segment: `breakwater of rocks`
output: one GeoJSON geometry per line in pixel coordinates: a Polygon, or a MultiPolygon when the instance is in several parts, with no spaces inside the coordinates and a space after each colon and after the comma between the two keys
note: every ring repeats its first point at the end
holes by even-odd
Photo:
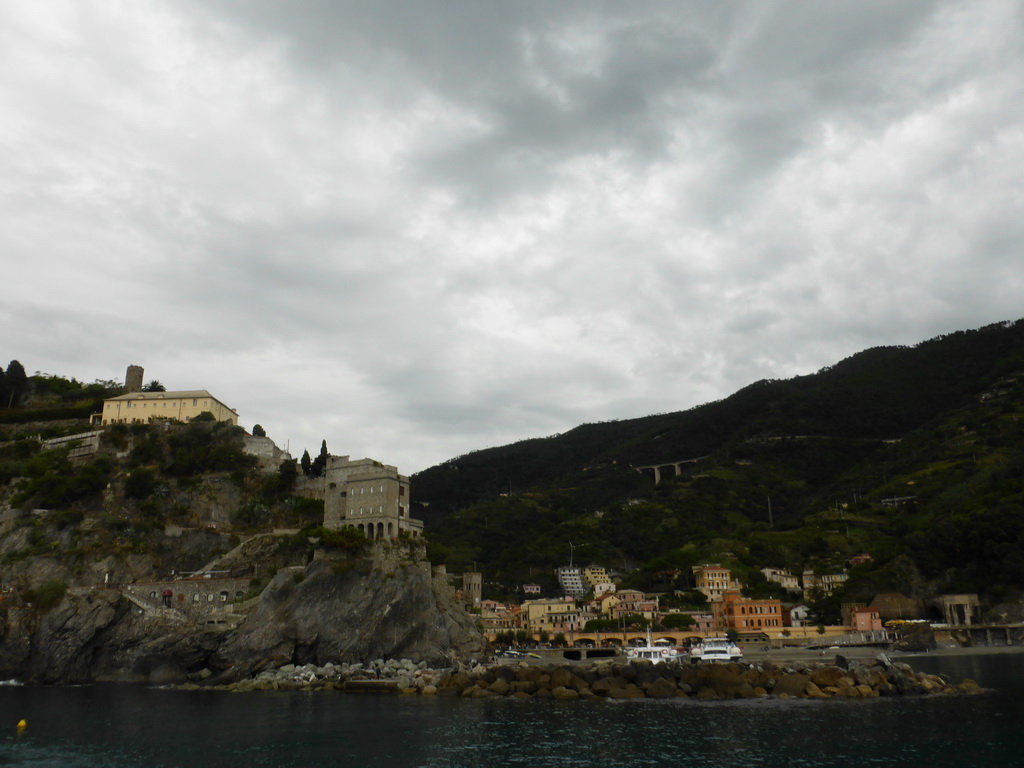
{"type": "Polygon", "coordinates": [[[478,666],[470,669],[438,670],[408,661],[376,661],[369,664],[328,664],[322,667],[289,665],[262,673],[252,679],[217,687],[238,691],[308,689],[460,696],[470,698],[508,697],[565,700],[694,698],[702,701],[743,698],[867,698],[885,696],[976,694],[983,691],[972,679],[954,682],[941,675],[914,672],[908,664],[894,662],[881,653],[876,659],[865,661],[837,657],[834,663],[776,663],[653,664],[649,662],[602,660],[587,664],[537,665],[530,664],[478,666]]]}

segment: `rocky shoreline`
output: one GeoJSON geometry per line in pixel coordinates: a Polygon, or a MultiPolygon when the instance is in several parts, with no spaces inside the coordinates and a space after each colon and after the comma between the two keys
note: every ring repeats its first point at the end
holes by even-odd
{"type": "Polygon", "coordinates": [[[363,693],[374,692],[434,696],[460,696],[466,698],[499,698],[573,700],[690,698],[701,701],[761,698],[791,699],[862,698],[983,693],[982,688],[971,679],[956,683],[940,675],[917,673],[906,663],[892,661],[884,653],[871,660],[836,657],[835,663],[801,663],[653,664],[647,661],[602,660],[587,664],[517,665],[482,665],[467,669],[439,670],[407,660],[377,660],[368,664],[289,665],[265,671],[250,679],[224,685],[206,686],[192,682],[179,688],[190,690],[210,688],[235,691],[300,690],[332,690],[363,693]]]}

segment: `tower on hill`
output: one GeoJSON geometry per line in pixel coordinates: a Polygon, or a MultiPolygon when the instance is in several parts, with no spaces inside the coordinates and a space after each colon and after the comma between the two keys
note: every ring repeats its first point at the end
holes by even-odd
{"type": "Polygon", "coordinates": [[[143,389],[144,367],[137,365],[128,365],[125,378],[125,389],[127,393],[139,392],[143,389]]]}

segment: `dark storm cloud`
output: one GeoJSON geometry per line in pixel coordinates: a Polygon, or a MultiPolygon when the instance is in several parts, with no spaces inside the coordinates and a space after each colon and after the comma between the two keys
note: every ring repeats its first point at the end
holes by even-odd
{"type": "Polygon", "coordinates": [[[376,456],[410,471],[475,448],[568,429],[578,423],[673,410],[725,395],[753,380],[807,373],[871,345],[905,343],[1018,315],[1023,278],[1014,245],[1021,238],[1019,178],[1024,169],[1024,31],[1019,4],[934,2],[313,2],[186,0],[162,5],[15,1],[0,9],[0,185],[6,277],[17,289],[3,319],[16,325],[25,365],[81,377],[120,377],[129,361],[172,386],[209,388],[298,452],[326,437],[334,452],[376,456]]]}

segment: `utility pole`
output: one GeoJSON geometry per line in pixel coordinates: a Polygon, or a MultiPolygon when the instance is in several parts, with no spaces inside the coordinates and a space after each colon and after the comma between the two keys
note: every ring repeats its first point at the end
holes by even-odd
{"type": "Polygon", "coordinates": [[[770,495],[768,495],[767,499],[768,505],[769,527],[770,529],[773,528],[773,522],[772,509],[770,495]]]}

